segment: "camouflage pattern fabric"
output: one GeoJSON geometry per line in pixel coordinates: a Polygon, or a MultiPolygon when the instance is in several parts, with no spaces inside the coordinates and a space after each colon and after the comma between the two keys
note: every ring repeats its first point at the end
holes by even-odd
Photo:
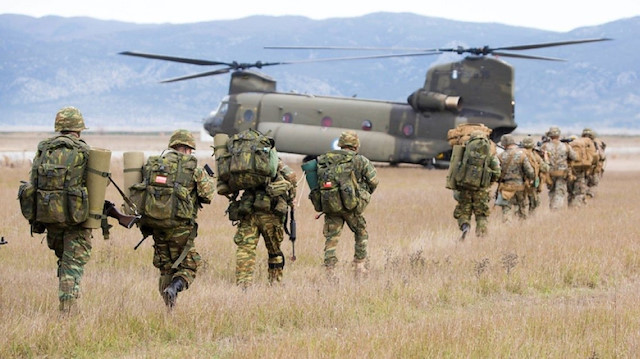
{"type": "Polygon", "coordinates": [[[596,193],[596,189],[604,172],[606,157],[605,151],[606,145],[601,139],[597,138],[592,138],[595,144],[598,154],[598,162],[595,167],[587,176],[587,183],[588,187],[587,190],[586,195],[591,198],[595,197],[596,193]]]}
{"type": "Polygon", "coordinates": [[[160,272],[159,288],[160,294],[164,297],[163,291],[171,282],[174,278],[181,277],[187,284],[185,289],[189,287],[196,277],[196,273],[201,263],[201,258],[194,246],[194,240],[197,234],[197,228],[193,225],[183,225],[168,229],[153,229],[154,249],[153,264],[160,272]],[[190,247],[185,257],[176,268],[171,268],[179,258],[187,246],[190,247]]]}
{"type": "Polygon", "coordinates": [[[355,245],[354,262],[365,260],[368,258],[367,250],[368,242],[368,233],[366,229],[366,223],[365,219],[361,214],[351,213],[344,213],[333,215],[326,214],[323,229],[323,235],[325,236],[324,263],[325,267],[333,267],[337,264],[338,260],[336,253],[339,237],[345,222],[346,222],[350,230],[354,233],[355,239],[355,245]]]}
{"type": "Polygon", "coordinates": [[[59,286],[58,295],[60,303],[60,310],[65,311],[72,310],[76,300],[80,294],[80,284],[84,271],[84,267],[90,258],[92,246],[91,241],[91,229],[83,228],[80,226],[73,226],[64,228],[54,225],[47,225],[47,243],[49,248],[53,250],[58,260],[58,267],[57,274],[59,281],[59,286]]]}
{"type": "Polygon", "coordinates": [[[475,215],[476,225],[476,236],[481,237],[485,236],[487,233],[488,218],[491,212],[489,204],[490,200],[490,194],[488,189],[478,190],[463,190],[458,191],[456,195],[457,204],[454,211],[453,216],[457,220],[459,228],[462,228],[462,224],[470,224],[472,215],[475,215]]]}
{"type": "Polygon", "coordinates": [[[548,172],[548,166],[541,156],[535,151],[531,148],[526,147],[525,150],[528,158],[533,167],[538,169],[536,178],[534,178],[533,182],[528,182],[528,184],[525,188],[525,192],[527,196],[529,204],[529,209],[528,207],[529,214],[533,214],[534,212],[540,204],[540,194],[543,182],[541,174],[548,172]]]}
{"type": "Polygon", "coordinates": [[[195,141],[191,132],[185,129],[179,129],[174,131],[169,141],[169,147],[174,148],[178,145],[183,145],[189,147],[194,150],[196,149],[195,141]]]}
{"type": "Polygon", "coordinates": [[[237,246],[236,253],[236,284],[243,287],[249,286],[253,280],[253,276],[256,260],[256,249],[261,234],[264,239],[265,244],[269,257],[268,262],[270,283],[282,281],[282,272],[285,262],[284,256],[280,249],[281,244],[284,237],[284,217],[267,211],[256,211],[246,216],[239,222],[237,231],[234,237],[234,241],[237,246]]]}
{"type": "Polygon", "coordinates": [[[588,175],[589,171],[585,169],[574,169],[572,181],[568,182],[568,207],[578,207],[586,205],[588,186],[588,175]]]}
{"type": "Polygon", "coordinates": [[[60,109],[56,115],[54,126],[55,132],[70,131],[76,132],[80,132],[86,129],[83,117],[79,110],[77,108],[69,106],[64,108],[60,109]]]}
{"type": "Polygon", "coordinates": [[[501,187],[523,188],[515,191],[515,195],[506,201],[507,203],[502,206],[503,219],[504,223],[510,221],[511,217],[514,212],[522,219],[526,219],[528,214],[528,206],[529,208],[528,198],[524,192],[525,182],[534,180],[535,174],[534,169],[527,157],[525,150],[514,147],[510,147],[499,155],[499,159],[501,163],[501,187]]]}
{"type": "Polygon", "coordinates": [[[549,160],[549,173],[552,183],[549,187],[550,209],[555,210],[563,207],[567,197],[567,180],[569,177],[569,161],[577,158],[576,154],[567,144],[562,142],[557,138],[553,138],[552,140],[543,144],[542,149],[547,153],[549,160]]]}

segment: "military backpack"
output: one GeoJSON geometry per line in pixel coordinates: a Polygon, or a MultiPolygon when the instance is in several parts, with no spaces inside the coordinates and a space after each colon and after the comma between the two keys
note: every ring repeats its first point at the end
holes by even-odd
{"type": "Polygon", "coordinates": [[[231,136],[227,142],[227,151],[222,151],[221,155],[216,158],[218,169],[219,180],[227,184],[231,192],[237,192],[241,190],[256,188],[268,184],[271,179],[275,177],[278,166],[278,157],[277,152],[274,147],[274,143],[273,139],[264,135],[258,131],[250,129],[231,136]]]}
{"type": "Polygon", "coordinates": [[[318,188],[315,193],[316,198],[310,197],[316,209],[321,209],[321,212],[329,214],[337,214],[357,211],[361,200],[360,188],[355,173],[356,172],[355,163],[356,153],[343,150],[337,150],[318,157],[317,162],[317,168],[318,188]]]}
{"type": "Polygon", "coordinates": [[[197,166],[197,159],[192,155],[187,155],[172,150],[160,156],[150,156],[143,168],[142,182],[130,186],[130,197],[142,216],[141,225],[157,228],[172,228],[195,219],[197,208],[195,189],[194,172],[197,166]]]}
{"type": "Polygon", "coordinates": [[[581,169],[587,169],[592,167],[597,164],[597,151],[593,141],[586,137],[582,137],[573,140],[569,142],[569,146],[573,149],[576,154],[576,160],[570,162],[571,167],[581,169]]]}
{"type": "Polygon", "coordinates": [[[491,140],[483,137],[475,137],[466,142],[463,153],[460,157],[458,164],[450,164],[457,167],[455,170],[455,185],[456,189],[463,189],[476,190],[489,187],[490,186],[493,174],[490,167],[492,152],[491,140]]]}
{"type": "Polygon", "coordinates": [[[23,182],[19,189],[18,198],[20,202],[22,214],[30,223],[55,224],[59,226],[70,226],[77,225],[87,220],[89,212],[88,191],[86,185],[86,176],[89,147],[84,141],[66,135],[62,135],[41,142],[38,146],[38,155],[34,161],[31,172],[31,183],[23,182]]]}

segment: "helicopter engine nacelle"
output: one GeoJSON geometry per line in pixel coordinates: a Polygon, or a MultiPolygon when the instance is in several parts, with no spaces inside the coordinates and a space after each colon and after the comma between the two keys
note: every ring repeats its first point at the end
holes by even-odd
{"type": "Polygon", "coordinates": [[[419,89],[414,92],[408,97],[407,101],[413,109],[420,112],[430,110],[445,111],[443,110],[458,111],[462,109],[462,98],[458,96],[450,96],[435,92],[427,91],[424,89],[419,89]]]}

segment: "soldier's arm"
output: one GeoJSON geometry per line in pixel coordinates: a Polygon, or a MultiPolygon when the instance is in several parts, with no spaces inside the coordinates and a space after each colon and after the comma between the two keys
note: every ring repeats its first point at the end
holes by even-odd
{"type": "Polygon", "coordinates": [[[527,156],[524,156],[523,163],[523,170],[526,178],[532,180],[533,180],[535,176],[535,172],[527,156]]]}
{"type": "Polygon", "coordinates": [[[565,143],[565,145],[567,149],[568,159],[572,161],[578,160],[577,159],[577,155],[575,151],[574,151],[572,147],[565,143]]]}
{"type": "Polygon", "coordinates": [[[199,201],[206,204],[211,203],[214,197],[215,191],[215,184],[211,178],[205,172],[202,168],[196,168],[194,171],[194,178],[196,185],[197,196],[199,201]]]}
{"type": "Polygon", "coordinates": [[[493,155],[490,162],[490,168],[492,172],[492,178],[491,182],[497,182],[501,175],[501,167],[499,157],[495,155],[493,155]]]}
{"type": "Polygon", "coordinates": [[[369,193],[373,193],[377,187],[379,183],[379,179],[377,177],[377,172],[375,168],[371,162],[364,156],[360,156],[361,159],[362,157],[363,163],[362,176],[366,182],[368,187],[369,193]]]}

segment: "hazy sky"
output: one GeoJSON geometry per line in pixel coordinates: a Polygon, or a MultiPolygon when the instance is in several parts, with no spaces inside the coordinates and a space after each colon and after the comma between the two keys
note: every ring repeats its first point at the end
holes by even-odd
{"type": "Polygon", "coordinates": [[[227,19],[237,19],[253,15],[300,15],[315,19],[323,19],[337,17],[353,17],[380,11],[391,12],[410,12],[422,15],[456,20],[478,22],[491,22],[563,32],[584,26],[597,25],[611,21],[640,15],[640,6],[637,0],[580,1],[568,0],[539,0],[535,1],[497,0],[420,1],[412,0],[356,1],[335,0],[315,1],[293,0],[260,1],[250,0],[231,1],[221,0],[161,0],[149,1],[127,0],[94,1],[80,0],[26,0],[16,1],[6,0],[0,2],[0,14],[23,14],[38,17],[49,15],[69,16],[87,16],[100,19],[140,23],[185,23],[227,19]]]}

